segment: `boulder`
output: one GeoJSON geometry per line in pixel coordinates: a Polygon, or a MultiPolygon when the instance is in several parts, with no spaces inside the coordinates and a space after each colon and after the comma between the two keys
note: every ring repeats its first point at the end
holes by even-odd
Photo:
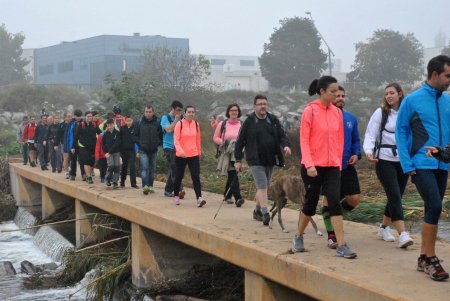
{"type": "Polygon", "coordinates": [[[13,112],[12,121],[16,122],[21,121],[22,121],[24,116],[25,116],[25,113],[21,112],[13,112]]]}
{"type": "Polygon", "coordinates": [[[21,262],[21,268],[22,272],[23,272],[30,275],[36,274],[37,270],[35,266],[30,262],[26,260],[21,262]]]}
{"type": "Polygon", "coordinates": [[[0,117],[0,123],[2,123],[4,125],[8,125],[8,122],[5,117],[0,117]]]}
{"type": "Polygon", "coordinates": [[[297,109],[297,113],[302,113],[304,109],[305,109],[307,105],[303,105],[301,106],[297,109]]]}
{"type": "Polygon", "coordinates": [[[282,114],[281,113],[277,111],[272,111],[274,112],[270,112],[278,118],[281,118],[282,116],[282,114]]]}
{"type": "Polygon", "coordinates": [[[284,113],[294,110],[294,106],[292,105],[279,105],[275,108],[282,113],[284,113]]]}
{"type": "Polygon", "coordinates": [[[361,102],[371,102],[371,99],[367,97],[363,97],[358,100],[361,102]]]}
{"type": "Polygon", "coordinates": [[[210,112],[207,116],[209,118],[215,115],[221,115],[225,113],[226,109],[226,107],[218,107],[216,108],[210,112]]]}
{"type": "Polygon", "coordinates": [[[249,109],[253,110],[253,105],[251,104],[244,104],[240,105],[241,110],[251,110],[249,109]]]}
{"type": "Polygon", "coordinates": [[[6,112],[2,113],[2,116],[6,118],[7,119],[11,119],[12,115],[12,113],[10,112],[4,111],[6,112]]]}
{"type": "Polygon", "coordinates": [[[212,110],[214,109],[218,106],[218,102],[216,101],[215,101],[210,105],[210,109],[212,110]]]}
{"type": "Polygon", "coordinates": [[[0,276],[4,276],[8,275],[12,276],[16,275],[16,271],[13,266],[11,262],[9,261],[3,261],[1,262],[0,263],[0,276]]]}
{"type": "Polygon", "coordinates": [[[67,108],[68,113],[69,112],[73,112],[74,108],[73,105],[69,105],[67,108]]]}
{"type": "Polygon", "coordinates": [[[50,270],[54,270],[58,268],[56,267],[58,267],[56,263],[52,262],[51,263],[47,263],[42,265],[45,269],[50,270]]]}

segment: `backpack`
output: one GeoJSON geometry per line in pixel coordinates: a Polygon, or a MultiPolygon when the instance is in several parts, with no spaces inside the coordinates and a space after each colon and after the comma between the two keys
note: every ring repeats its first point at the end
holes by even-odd
{"type": "Polygon", "coordinates": [[[374,151],[374,156],[376,153],[376,159],[379,159],[380,149],[383,148],[389,148],[391,149],[394,156],[397,156],[397,147],[396,145],[382,144],[382,133],[383,131],[387,131],[388,133],[394,133],[387,130],[386,129],[385,127],[387,123],[388,117],[389,116],[382,113],[382,118],[380,126],[380,139],[379,143],[378,141],[375,142],[374,151]]]}
{"type": "Polygon", "coordinates": [[[115,117],[115,122],[118,128],[120,129],[122,125],[123,116],[120,115],[119,117],[115,117]]]}

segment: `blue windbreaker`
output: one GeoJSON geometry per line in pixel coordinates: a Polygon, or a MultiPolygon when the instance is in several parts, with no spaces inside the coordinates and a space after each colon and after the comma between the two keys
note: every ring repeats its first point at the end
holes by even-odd
{"type": "MultiPolygon", "coordinates": [[[[72,149],[73,139],[74,133],[74,129],[76,125],[76,121],[75,118],[72,118],[72,121],[68,124],[69,128],[67,134],[67,151],[69,151],[69,153],[72,149]]],[[[83,118],[82,118],[80,122],[83,122],[83,118]]]]}
{"type": "Polygon", "coordinates": [[[450,142],[450,96],[429,86],[426,82],[422,88],[414,92],[408,96],[402,101],[397,119],[395,134],[399,156],[403,171],[406,173],[418,169],[437,169],[448,170],[450,165],[431,158],[427,158],[425,146],[439,146],[444,147],[450,142]]]}
{"type": "Polygon", "coordinates": [[[361,148],[360,139],[359,135],[358,128],[357,118],[352,114],[343,110],[342,111],[343,115],[344,135],[344,147],[342,161],[342,170],[349,166],[346,164],[353,155],[358,155],[359,159],[361,158],[361,148]]]}

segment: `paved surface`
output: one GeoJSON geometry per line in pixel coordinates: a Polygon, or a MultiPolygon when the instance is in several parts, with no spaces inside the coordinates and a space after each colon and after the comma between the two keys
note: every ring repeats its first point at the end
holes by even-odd
{"type": "MultiPolygon", "coordinates": [[[[397,242],[385,242],[377,236],[377,227],[351,222],[344,221],[345,239],[348,244],[358,255],[357,259],[351,260],[336,257],[334,250],[328,249],[326,236],[318,237],[311,226],[306,229],[305,238],[305,246],[308,252],[291,254],[292,242],[298,220],[298,211],[283,209],[283,220],[286,228],[291,233],[283,233],[275,220],[273,230],[252,219],[253,202],[248,201],[240,208],[225,203],[215,220],[213,219],[223,197],[216,194],[205,192],[203,196],[207,203],[203,208],[197,208],[193,189],[186,189],[187,194],[180,206],[174,206],[171,198],[164,197],[164,183],[154,182],[155,193],[146,196],[139,190],[128,187],[115,190],[101,183],[98,177],[94,177],[94,185],[88,185],[78,177],[76,181],[65,180],[64,175],[20,165],[15,165],[17,173],[54,189],[65,190],[67,194],[79,198],[95,195],[96,199],[90,198],[89,203],[100,208],[110,208],[109,211],[125,218],[131,218],[143,225],[192,245],[197,244],[194,240],[198,240],[198,247],[262,275],[272,275],[275,282],[279,276],[279,284],[291,283],[291,287],[301,287],[304,292],[313,288],[302,286],[303,277],[315,277],[320,274],[330,276],[332,289],[338,294],[347,287],[339,282],[352,284],[380,294],[379,299],[371,297],[371,300],[405,299],[418,300],[450,300],[450,281],[435,282],[426,274],[416,271],[417,258],[420,252],[420,236],[410,235],[414,240],[414,245],[406,249],[398,249],[398,234],[395,235],[397,242]],[[177,233],[184,229],[177,226],[189,228],[190,232],[177,237],[177,233]],[[139,211],[126,213],[124,207],[139,211]],[[217,237],[226,240],[228,244],[216,241],[217,237]],[[299,265],[305,270],[294,270],[299,265]],[[281,262],[286,266],[279,266],[281,262]]],[[[450,272],[450,243],[437,241],[437,254],[442,259],[448,259],[442,265],[450,272]]],[[[326,233],[320,216],[314,216],[321,232],[326,233]]],[[[315,290],[325,290],[319,282],[315,290]]],[[[355,296],[354,300],[364,300],[365,296],[355,296]]]]}

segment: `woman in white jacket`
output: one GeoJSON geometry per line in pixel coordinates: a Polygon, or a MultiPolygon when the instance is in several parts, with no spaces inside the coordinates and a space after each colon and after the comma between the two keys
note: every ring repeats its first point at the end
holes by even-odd
{"type": "Polygon", "coordinates": [[[404,97],[404,93],[401,86],[397,83],[392,83],[386,86],[383,100],[382,107],[375,111],[370,120],[366,130],[363,148],[367,156],[368,161],[374,162],[377,176],[385,191],[388,200],[385,208],[383,220],[378,231],[378,235],[386,241],[392,242],[396,240],[390,231],[390,224],[393,222],[399,234],[399,247],[404,248],[413,244],[413,241],[405,229],[402,205],[402,197],[408,181],[409,175],[403,172],[398,155],[395,138],[395,129],[398,112],[401,102],[404,97]]]}

